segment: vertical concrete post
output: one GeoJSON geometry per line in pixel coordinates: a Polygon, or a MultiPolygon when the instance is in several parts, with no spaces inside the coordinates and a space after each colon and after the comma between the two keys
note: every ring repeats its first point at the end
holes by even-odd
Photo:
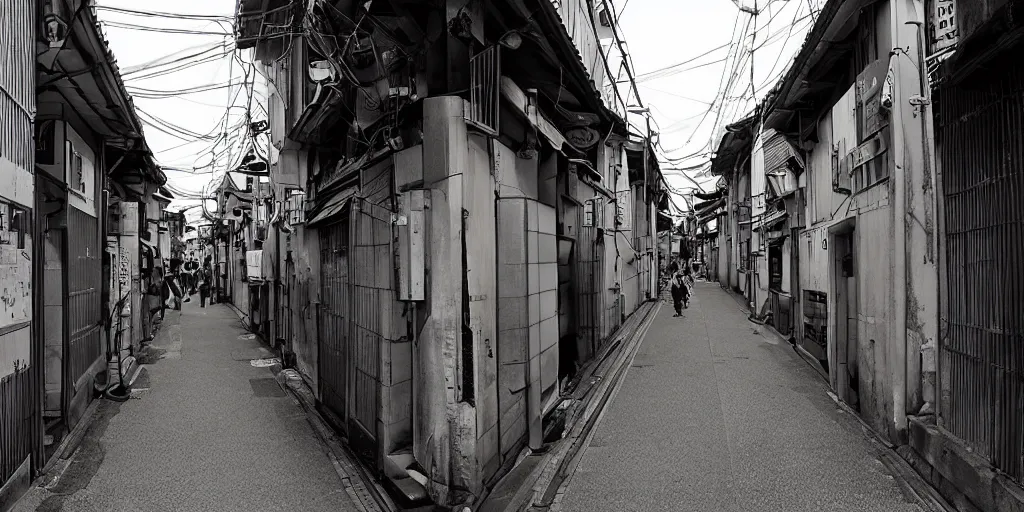
{"type": "Polygon", "coordinates": [[[415,367],[414,382],[414,451],[417,459],[428,473],[428,491],[436,503],[448,504],[450,486],[464,479],[462,457],[472,457],[472,450],[466,451],[461,411],[467,408],[462,400],[461,347],[462,337],[463,263],[461,251],[462,244],[463,176],[468,166],[467,138],[462,98],[454,96],[443,96],[424,99],[423,181],[430,194],[427,222],[429,270],[428,291],[429,312],[414,352],[415,367]]]}
{"type": "Polygon", "coordinates": [[[935,254],[934,190],[930,158],[926,146],[927,119],[922,122],[921,116],[930,115],[930,110],[921,106],[923,86],[918,68],[924,65],[916,48],[921,42],[918,25],[923,19],[923,6],[921,0],[891,0],[892,40],[894,51],[891,68],[894,83],[892,113],[894,167],[893,171],[894,253],[893,286],[894,318],[890,348],[890,373],[892,380],[893,418],[896,437],[905,436],[907,412],[917,412],[923,403],[921,373],[921,347],[936,339],[938,299],[934,292],[937,288],[938,278],[935,254]]]}

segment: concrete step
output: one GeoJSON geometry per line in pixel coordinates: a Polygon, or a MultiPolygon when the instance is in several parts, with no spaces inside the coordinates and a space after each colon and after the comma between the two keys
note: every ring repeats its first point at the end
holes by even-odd
{"type": "Polygon", "coordinates": [[[388,493],[394,500],[396,505],[402,510],[408,512],[415,512],[433,510],[433,504],[425,487],[427,482],[426,477],[414,469],[416,464],[414,456],[410,449],[404,449],[388,455],[385,459],[383,469],[385,478],[383,483],[388,493]]]}

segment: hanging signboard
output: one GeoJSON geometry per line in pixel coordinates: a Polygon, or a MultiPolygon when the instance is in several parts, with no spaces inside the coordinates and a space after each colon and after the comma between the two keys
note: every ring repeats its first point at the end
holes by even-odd
{"type": "Polygon", "coordinates": [[[959,37],[956,15],[956,0],[931,0],[930,4],[928,24],[929,28],[929,53],[934,54],[942,51],[956,44],[959,37]]]}
{"type": "Polygon", "coordinates": [[[567,141],[573,146],[579,149],[588,149],[594,146],[598,141],[600,136],[596,130],[588,127],[576,127],[565,131],[564,135],[567,141]]]}
{"type": "Polygon", "coordinates": [[[889,108],[881,102],[887,89],[887,77],[889,69],[890,58],[880,58],[865,68],[857,78],[855,91],[857,106],[859,111],[858,142],[863,142],[889,124],[889,108]]]}

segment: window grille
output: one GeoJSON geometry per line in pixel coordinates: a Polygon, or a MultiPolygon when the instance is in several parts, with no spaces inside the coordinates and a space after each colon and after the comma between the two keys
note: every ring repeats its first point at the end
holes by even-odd
{"type": "Polygon", "coordinates": [[[467,120],[472,124],[487,133],[496,136],[498,131],[500,104],[500,55],[499,46],[492,46],[471,57],[470,62],[471,74],[470,97],[470,111],[467,120]]]}
{"type": "Polygon", "coordinates": [[[305,195],[299,191],[293,191],[286,197],[286,212],[289,225],[297,225],[305,222],[305,195]]]}

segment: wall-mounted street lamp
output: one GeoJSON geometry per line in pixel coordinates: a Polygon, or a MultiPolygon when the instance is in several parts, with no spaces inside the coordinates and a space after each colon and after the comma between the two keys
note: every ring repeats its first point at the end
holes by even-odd
{"type": "Polygon", "coordinates": [[[523,41],[522,36],[517,30],[510,30],[503,35],[499,40],[499,44],[511,50],[515,50],[519,48],[523,41]]]}

